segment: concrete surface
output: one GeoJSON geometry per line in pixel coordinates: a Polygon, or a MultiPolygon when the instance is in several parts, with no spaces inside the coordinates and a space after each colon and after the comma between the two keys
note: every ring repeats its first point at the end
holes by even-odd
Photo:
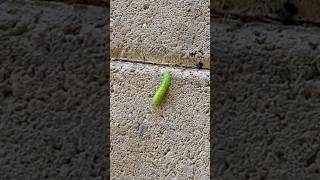
{"type": "Polygon", "coordinates": [[[106,178],[106,170],[108,165],[106,139],[108,127],[106,109],[108,102],[106,82],[107,67],[106,62],[106,16],[107,8],[87,6],[70,6],[59,3],[34,3],[30,1],[1,1],[0,6],[0,138],[0,180],[18,180],[60,179],[77,180],[81,179],[92,180],[101,180],[106,178]]]}
{"type": "Polygon", "coordinates": [[[211,0],[211,6],[215,11],[223,13],[228,14],[232,13],[233,14],[255,16],[263,16],[284,21],[292,20],[297,21],[302,21],[320,23],[320,16],[319,12],[320,6],[320,1],[316,0],[307,0],[309,1],[301,0],[275,0],[271,1],[259,0],[211,0]]]}
{"type": "Polygon", "coordinates": [[[236,20],[227,20],[222,17],[211,21],[211,29],[214,36],[213,41],[215,51],[213,64],[215,68],[213,72],[214,81],[213,86],[215,94],[212,96],[214,125],[211,129],[214,133],[213,139],[214,145],[212,158],[214,167],[212,174],[216,180],[227,179],[237,179],[242,180],[246,179],[301,180],[313,180],[320,179],[320,63],[320,27],[288,26],[255,22],[247,23],[236,20]]]}
{"type": "Polygon", "coordinates": [[[209,102],[210,99],[209,70],[181,69],[127,62],[111,62],[111,84],[110,88],[111,94],[111,179],[200,179],[202,180],[209,179],[209,127],[210,123],[209,102]],[[165,69],[171,70],[173,78],[170,88],[165,101],[160,107],[152,109],[150,102],[153,96],[162,79],[162,74],[165,69]]]}
{"type": "Polygon", "coordinates": [[[210,57],[209,26],[210,13],[209,6],[209,0],[180,0],[176,1],[162,0],[164,1],[155,0],[151,1],[143,0],[134,1],[130,0],[110,0],[111,10],[111,20],[110,24],[111,30],[111,57],[116,58],[125,59],[130,61],[149,62],[157,64],[168,64],[189,67],[197,67],[210,68],[209,57],[210,57]]]}

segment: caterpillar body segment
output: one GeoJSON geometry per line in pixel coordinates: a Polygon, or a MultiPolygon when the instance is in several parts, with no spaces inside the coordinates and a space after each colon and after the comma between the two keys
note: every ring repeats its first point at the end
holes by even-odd
{"type": "Polygon", "coordinates": [[[165,71],[163,77],[163,79],[152,100],[152,105],[155,106],[159,105],[161,103],[165,96],[166,95],[171,83],[171,77],[172,79],[170,71],[165,71]]]}

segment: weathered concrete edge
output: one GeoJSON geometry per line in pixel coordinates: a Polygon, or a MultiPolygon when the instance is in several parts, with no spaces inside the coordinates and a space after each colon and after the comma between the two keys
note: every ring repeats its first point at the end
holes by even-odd
{"type": "Polygon", "coordinates": [[[198,74],[197,76],[200,80],[204,80],[208,81],[209,84],[210,82],[210,70],[206,69],[188,69],[189,73],[184,70],[186,69],[179,67],[163,67],[163,65],[159,64],[147,64],[142,62],[132,61],[123,61],[125,62],[118,61],[114,61],[114,60],[110,62],[110,67],[114,67],[113,68],[120,66],[120,64],[124,64],[128,66],[130,65],[145,66],[156,67],[160,69],[160,71],[170,70],[171,71],[176,72],[181,72],[177,74],[178,75],[177,78],[186,78],[191,72],[193,77],[195,72],[196,73],[198,74]],[[181,75],[180,77],[179,75],[180,73],[181,75]],[[181,73],[182,70],[183,73],[181,73]]]}
{"type": "Polygon", "coordinates": [[[165,53],[161,54],[149,52],[147,52],[143,50],[137,50],[125,48],[121,48],[117,47],[115,48],[111,48],[111,58],[114,60],[121,60],[135,62],[153,64],[165,65],[182,67],[195,68],[210,69],[210,58],[199,58],[185,57],[185,55],[181,53],[182,54],[173,54],[165,53]]]}

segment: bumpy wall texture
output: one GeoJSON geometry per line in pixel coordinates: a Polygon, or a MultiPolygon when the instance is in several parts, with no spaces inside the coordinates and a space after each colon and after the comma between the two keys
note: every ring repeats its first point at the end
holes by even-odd
{"type": "Polygon", "coordinates": [[[191,67],[198,67],[209,68],[210,47],[209,34],[209,21],[210,15],[209,4],[209,0],[180,0],[176,1],[162,0],[149,1],[143,0],[134,1],[130,0],[111,0],[111,20],[110,24],[111,30],[111,54],[112,58],[117,58],[160,64],[167,64],[191,67]]]}
{"type": "Polygon", "coordinates": [[[212,174],[217,179],[319,179],[320,175],[320,90],[320,27],[289,26],[269,24],[256,22],[246,23],[236,20],[228,20],[221,18],[211,20],[212,25],[214,50],[214,80],[213,85],[215,94],[212,96],[214,124],[212,128],[214,134],[213,138],[214,142],[212,159],[214,167],[212,174]]]}
{"type": "Polygon", "coordinates": [[[0,138],[0,179],[4,180],[23,179],[29,180],[50,179],[84,179],[93,180],[104,179],[106,171],[107,160],[105,156],[107,148],[106,143],[107,117],[106,112],[107,92],[106,81],[106,48],[105,44],[106,26],[105,16],[107,9],[102,7],[84,6],[70,6],[59,3],[36,3],[29,1],[1,1],[0,6],[0,138]]]}
{"type": "Polygon", "coordinates": [[[209,179],[209,131],[210,123],[209,102],[210,98],[209,75],[209,70],[198,70],[198,68],[209,69],[209,58],[210,54],[209,47],[209,1],[204,0],[198,1],[191,0],[167,1],[147,1],[143,0],[135,1],[129,1],[111,0],[111,56],[113,60],[111,66],[111,177],[115,179],[209,179]],[[151,99],[160,83],[165,69],[172,70],[172,84],[165,102],[158,108],[151,108],[151,99]],[[192,67],[187,69],[180,67],[192,67]]]}
{"type": "Polygon", "coordinates": [[[209,71],[201,70],[188,70],[133,63],[111,62],[111,139],[111,177],[115,179],[170,179],[174,178],[183,179],[209,179],[209,147],[210,107],[209,103],[210,97],[209,71]],[[163,104],[158,107],[152,107],[151,100],[162,78],[162,73],[166,70],[170,70],[172,74],[172,82],[166,98],[163,104]]]}

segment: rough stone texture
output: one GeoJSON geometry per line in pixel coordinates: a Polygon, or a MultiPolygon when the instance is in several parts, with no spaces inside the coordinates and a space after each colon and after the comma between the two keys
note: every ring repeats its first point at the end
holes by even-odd
{"type": "Polygon", "coordinates": [[[68,6],[57,3],[34,3],[26,1],[1,1],[0,6],[0,139],[0,180],[24,179],[28,180],[51,179],[97,180],[104,178],[108,161],[106,157],[107,148],[106,143],[108,126],[107,121],[106,107],[108,103],[106,81],[106,29],[106,13],[109,9],[89,6],[68,6]]]}
{"type": "Polygon", "coordinates": [[[126,62],[112,62],[111,65],[111,126],[111,179],[171,179],[175,178],[180,179],[209,179],[209,110],[210,91],[209,78],[209,72],[204,70],[176,69],[158,66],[126,62]],[[166,68],[171,70],[173,77],[171,85],[165,101],[160,107],[152,108],[150,103],[153,96],[162,79],[162,74],[166,68]]]}
{"type": "Polygon", "coordinates": [[[232,13],[240,15],[259,16],[263,16],[272,18],[277,19],[283,21],[293,20],[298,21],[306,21],[320,23],[320,16],[319,12],[320,6],[320,0],[275,0],[271,1],[261,0],[211,0],[211,7],[216,11],[226,13],[232,13]]]}
{"type": "Polygon", "coordinates": [[[258,23],[249,23],[220,19],[213,19],[211,28],[213,36],[214,54],[215,61],[213,63],[214,69],[213,73],[214,81],[214,96],[212,96],[214,124],[212,128],[214,133],[213,140],[213,162],[214,166],[212,174],[215,179],[275,179],[279,180],[304,179],[320,179],[320,58],[320,28],[314,27],[288,26],[258,23]]]}
{"type": "Polygon", "coordinates": [[[111,30],[111,57],[116,58],[125,58],[131,60],[149,62],[160,64],[170,64],[191,67],[196,67],[209,68],[209,58],[210,54],[209,49],[210,45],[209,38],[209,20],[210,16],[209,4],[209,0],[179,0],[175,1],[163,0],[162,1],[156,0],[151,1],[143,0],[134,1],[130,0],[110,0],[111,8],[111,20],[110,24],[111,30]]]}

